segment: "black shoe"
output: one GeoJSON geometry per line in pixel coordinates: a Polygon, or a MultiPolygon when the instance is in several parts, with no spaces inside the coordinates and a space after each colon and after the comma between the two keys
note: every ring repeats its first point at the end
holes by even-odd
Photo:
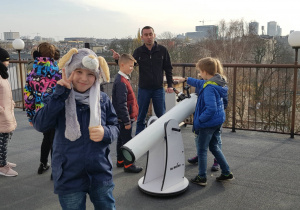
{"type": "Polygon", "coordinates": [[[128,166],[124,165],[124,172],[133,173],[138,173],[142,171],[144,169],[141,167],[139,167],[132,164],[131,167],[129,164],[128,166]]]}
{"type": "Polygon", "coordinates": [[[222,181],[230,180],[234,179],[234,178],[232,173],[228,174],[230,175],[224,175],[222,174],[218,177],[216,177],[216,180],[221,182],[222,181]]]}
{"type": "Polygon", "coordinates": [[[206,186],[207,184],[207,179],[205,178],[203,178],[198,175],[195,177],[196,178],[190,180],[191,182],[202,186],[206,186]]]}
{"type": "Polygon", "coordinates": [[[43,163],[40,163],[40,165],[38,169],[38,174],[41,174],[46,171],[50,168],[50,164],[48,162],[45,166],[43,163]]]}
{"type": "Polygon", "coordinates": [[[197,164],[198,162],[198,156],[194,156],[196,157],[189,158],[188,161],[190,164],[197,164]]]}
{"type": "Polygon", "coordinates": [[[50,179],[52,182],[53,178],[52,173],[51,174],[50,179]]]}
{"type": "Polygon", "coordinates": [[[119,167],[123,167],[124,165],[124,160],[120,161],[117,161],[116,166],[119,167]]]}

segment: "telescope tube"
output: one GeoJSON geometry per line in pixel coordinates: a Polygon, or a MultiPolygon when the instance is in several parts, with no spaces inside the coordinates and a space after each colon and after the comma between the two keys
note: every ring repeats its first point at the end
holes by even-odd
{"type": "Polygon", "coordinates": [[[179,123],[183,121],[195,111],[197,100],[197,94],[191,94],[191,97],[185,99],[179,103],[166,113],[151,124],[131,140],[121,147],[122,152],[126,162],[132,163],[138,159],[157,143],[158,141],[162,141],[165,133],[164,128],[164,124],[171,119],[175,120],[179,123]]]}

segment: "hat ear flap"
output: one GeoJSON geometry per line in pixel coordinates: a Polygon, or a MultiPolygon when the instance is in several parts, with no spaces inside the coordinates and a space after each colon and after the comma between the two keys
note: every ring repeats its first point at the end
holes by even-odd
{"type": "Polygon", "coordinates": [[[70,51],[61,58],[58,65],[59,67],[59,69],[61,69],[70,63],[71,60],[73,55],[78,53],[78,50],[76,48],[72,48],[70,51]]]}
{"type": "Polygon", "coordinates": [[[33,58],[36,59],[37,57],[41,57],[41,55],[39,51],[35,50],[32,55],[33,55],[33,58]]]}
{"type": "Polygon", "coordinates": [[[99,56],[98,58],[99,62],[99,68],[101,76],[105,82],[109,82],[110,80],[110,74],[108,65],[106,61],[103,57],[99,56]]]}

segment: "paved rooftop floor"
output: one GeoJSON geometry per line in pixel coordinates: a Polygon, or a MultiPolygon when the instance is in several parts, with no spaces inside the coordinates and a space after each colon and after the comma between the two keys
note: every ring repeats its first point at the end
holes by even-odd
{"type": "MultiPolygon", "coordinates": [[[[214,177],[219,176],[220,172],[210,172],[208,168],[208,185],[203,187],[190,183],[188,189],[182,194],[172,197],[154,197],[141,192],[138,187],[138,180],[143,176],[143,172],[139,174],[132,174],[124,173],[122,169],[115,167],[116,157],[116,141],[111,146],[111,154],[114,164],[113,172],[115,185],[114,196],[116,200],[116,208],[120,210],[185,209],[210,209],[215,210],[222,209],[241,210],[250,209],[260,210],[273,209],[300,209],[300,139],[299,135],[292,139],[287,135],[245,131],[232,132],[228,129],[223,129],[223,151],[235,177],[233,181],[225,183],[217,183],[214,177]]],[[[53,192],[53,183],[50,179],[50,171],[40,175],[36,174],[39,164],[40,147],[42,139],[42,135],[29,126],[25,113],[20,109],[15,109],[15,113],[18,124],[11,141],[8,146],[8,161],[17,163],[16,171],[20,174],[16,177],[8,177],[0,176],[0,185],[1,189],[0,204],[0,210],[55,210],[60,209],[58,198],[53,192]]],[[[193,134],[191,132],[191,126],[182,127],[182,132],[186,158],[194,156],[196,152],[193,134]]],[[[191,165],[186,161],[185,178],[194,178],[198,171],[197,165],[191,165]]],[[[145,168],[146,160],[146,154],[137,160],[136,164],[145,168]]],[[[208,159],[208,167],[213,163],[213,157],[209,152],[208,159]]],[[[93,209],[91,202],[87,198],[87,209],[93,209]]]]}

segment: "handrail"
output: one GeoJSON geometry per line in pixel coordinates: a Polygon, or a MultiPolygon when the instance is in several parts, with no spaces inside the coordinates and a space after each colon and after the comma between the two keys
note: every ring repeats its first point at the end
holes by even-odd
{"type": "MultiPolygon", "coordinates": [[[[300,95],[296,92],[300,93],[300,86],[297,79],[293,76],[300,70],[300,65],[292,64],[223,64],[224,70],[228,79],[229,93],[229,105],[226,111],[227,117],[223,127],[231,128],[234,133],[237,130],[253,130],[266,132],[290,134],[292,138],[296,135],[300,135],[300,104],[300,95]]],[[[197,71],[194,63],[173,63],[173,75],[185,77],[197,77],[197,71]]],[[[14,74],[18,84],[13,85],[17,87],[15,91],[20,91],[23,95],[23,87],[20,86],[21,77],[16,75],[22,75],[17,72],[14,74]]],[[[10,62],[19,72],[19,65],[23,64],[25,68],[28,61],[11,60],[10,62]]],[[[114,62],[108,62],[112,73],[111,78],[117,73],[118,65],[114,62]]],[[[132,81],[134,90],[137,91],[138,72],[135,72],[132,81]]],[[[23,72],[22,77],[26,77],[26,69],[22,68],[23,72]]],[[[16,101],[21,103],[24,108],[24,102],[16,101]]]]}

